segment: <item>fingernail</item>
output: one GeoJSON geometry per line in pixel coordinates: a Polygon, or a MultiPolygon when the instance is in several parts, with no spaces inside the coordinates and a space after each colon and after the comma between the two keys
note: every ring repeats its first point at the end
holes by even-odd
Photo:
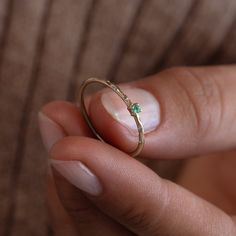
{"type": "MultiPolygon", "coordinates": [[[[128,96],[133,103],[139,103],[142,111],[138,113],[141,121],[144,127],[145,134],[146,133],[150,132],[156,129],[160,122],[160,108],[159,103],[153,95],[149,92],[143,89],[137,88],[121,88],[124,93],[128,96]]],[[[104,107],[109,114],[116,120],[129,129],[133,133],[137,134],[137,127],[133,117],[129,113],[126,106],[122,100],[117,94],[112,91],[108,91],[103,93],[101,97],[101,101],[104,107]]]]}
{"type": "Polygon", "coordinates": [[[40,132],[42,137],[42,140],[47,150],[49,151],[53,145],[55,143],[64,137],[65,137],[65,134],[60,126],[44,114],[41,112],[39,112],[38,116],[40,132]]]}
{"type": "Polygon", "coordinates": [[[63,176],[72,184],[81,190],[89,194],[96,196],[100,195],[102,191],[102,187],[97,177],[89,170],[87,166],[85,166],[82,162],[78,161],[67,161],[57,160],[51,159],[50,162],[53,167],[63,176]]]}

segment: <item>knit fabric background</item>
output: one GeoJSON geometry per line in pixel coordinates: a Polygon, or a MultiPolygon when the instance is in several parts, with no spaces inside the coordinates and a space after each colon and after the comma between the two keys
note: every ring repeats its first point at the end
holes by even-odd
{"type": "Polygon", "coordinates": [[[108,78],[115,83],[135,80],[157,72],[164,68],[179,65],[194,65],[227,64],[236,62],[236,0],[230,0],[121,0],[0,0],[0,235],[35,236],[51,235],[45,199],[45,179],[47,167],[47,154],[41,142],[37,122],[37,113],[42,105],[53,100],[74,100],[76,90],[83,80],[91,76],[102,78],[108,78]]]}

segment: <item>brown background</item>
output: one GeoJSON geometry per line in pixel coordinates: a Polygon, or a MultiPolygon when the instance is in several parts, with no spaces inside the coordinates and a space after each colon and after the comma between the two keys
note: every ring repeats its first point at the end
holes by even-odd
{"type": "Polygon", "coordinates": [[[41,106],[49,101],[58,99],[67,100],[73,100],[76,88],[83,80],[91,76],[106,78],[118,82],[134,80],[149,74],[155,73],[163,68],[175,65],[226,64],[236,62],[236,0],[103,0],[0,0],[0,235],[49,235],[47,211],[45,203],[45,178],[47,154],[41,142],[37,125],[37,113],[41,106]]]}

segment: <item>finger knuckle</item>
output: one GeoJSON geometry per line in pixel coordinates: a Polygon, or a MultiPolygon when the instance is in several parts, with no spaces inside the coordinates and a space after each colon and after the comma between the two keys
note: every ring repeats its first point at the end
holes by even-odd
{"type": "Polygon", "coordinates": [[[196,86],[194,87],[195,93],[193,90],[192,97],[192,102],[196,107],[198,119],[198,124],[197,129],[198,127],[200,137],[204,137],[211,133],[212,131],[216,131],[218,126],[219,128],[222,121],[224,99],[223,98],[223,92],[216,79],[214,79],[214,76],[197,74],[194,70],[189,70],[190,75],[191,74],[190,78],[196,86]]]}
{"type": "Polygon", "coordinates": [[[81,203],[83,204],[78,204],[78,202],[74,200],[76,199],[71,199],[67,198],[66,200],[64,197],[63,201],[63,205],[67,213],[74,219],[76,219],[76,222],[79,223],[88,223],[93,221],[94,219],[94,210],[89,204],[81,203]]]}
{"type": "Polygon", "coordinates": [[[156,203],[152,204],[150,203],[151,199],[150,200],[146,199],[147,203],[137,205],[137,203],[131,204],[123,210],[119,218],[133,229],[140,234],[148,235],[152,236],[153,235],[161,235],[164,230],[163,225],[165,225],[162,220],[166,218],[166,211],[170,202],[171,198],[169,187],[169,181],[166,180],[161,182],[158,191],[160,193],[156,199],[156,203]]]}
{"type": "MultiPolygon", "coordinates": [[[[74,186],[68,183],[65,178],[58,173],[58,172],[54,171],[53,174],[57,185],[61,187],[57,189],[57,191],[58,197],[60,201],[61,205],[72,218],[76,219],[77,223],[90,222],[94,221],[94,209],[81,192],[80,190],[79,190],[74,186]]],[[[50,196],[48,196],[48,197],[50,201],[50,196]]]]}
{"type": "Polygon", "coordinates": [[[69,210],[67,210],[67,211],[72,218],[75,219],[76,219],[77,224],[81,223],[85,223],[90,224],[88,223],[93,223],[95,219],[94,217],[95,213],[93,209],[90,207],[75,207],[77,208],[72,208],[69,210]]]}
{"type": "Polygon", "coordinates": [[[72,198],[70,197],[63,197],[62,201],[62,205],[63,207],[71,218],[75,220],[77,224],[89,224],[94,222],[96,214],[96,211],[94,211],[94,208],[86,202],[82,201],[84,202],[79,203],[79,200],[81,200],[81,196],[80,199],[76,198],[76,196],[72,198]]]}
{"type": "Polygon", "coordinates": [[[131,205],[121,214],[120,218],[124,220],[124,222],[125,222],[134,229],[140,232],[150,232],[151,228],[152,229],[149,217],[148,216],[145,211],[146,210],[141,210],[140,207],[138,209],[137,206],[131,205]]]}
{"type": "Polygon", "coordinates": [[[196,135],[196,138],[200,139],[207,136],[210,132],[215,131],[219,128],[223,120],[224,98],[222,89],[215,78],[210,73],[206,73],[206,71],[199,71],[196,69],[185,67],[179,67],[175,68],[169,69],[169,73],[174,74],[175,80],[179,87],[183,97],[186,97],[182,101],[182,105],[181,110],[184,106],[185,111],[193,122],[193,130],[196,135]]]}

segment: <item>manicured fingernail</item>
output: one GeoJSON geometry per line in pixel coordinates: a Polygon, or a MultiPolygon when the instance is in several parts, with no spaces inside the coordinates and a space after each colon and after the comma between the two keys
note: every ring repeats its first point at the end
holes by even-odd
{"type": "Polygon", "coordinates": [[[83,163],[79,161],[75,161],[71,160],[72,161],[67,161],[51,159],[50,162],[53,167],[63,176],[72,184],[74,185],[81,190],[89,194],[96,196],[100,195],[102,191],[102,187],[98,179],[83,163]]]}
{"type": "MultiPolygon", "coordinates": [[[[160,122],[160,108],[159,103],[153,95],[149,92],[143,89],[137,88],[125,88],[121,90],[130,98],[133,103],[139,103],[142,111],[138,113],[141,121],[144,127],[145,133],[150,132],[156,129],[160,122]]],[[[102,93],[101,100],[104,107],[111,116],[134,133],[137,133],[137,127],[135,122],[133,118],[129,113],[126,106],[122,100],[117,94],[112,91],[102,93]]]]}
{"type": "Polygon", "coordinates": [[[41,112],[40,111],[38,115],[40,131],[42,138],[44,144],[47,150],[49,151],[53,145],[55,143],[64,137],[65,137],[65,134],[60,126],[44,114],[41,112]]]}

